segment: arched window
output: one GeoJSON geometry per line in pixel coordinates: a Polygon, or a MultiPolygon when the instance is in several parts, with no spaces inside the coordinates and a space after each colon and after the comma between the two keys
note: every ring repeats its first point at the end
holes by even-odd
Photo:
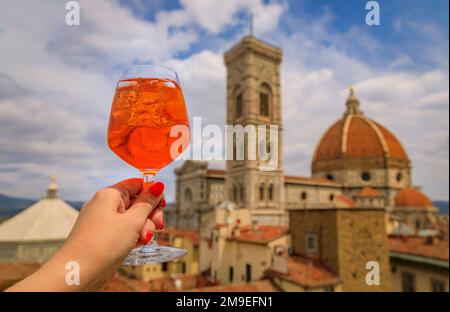
{"type": "Polygon", "coordinates": [[[236,118],[238,118],[242,116],[243,114],[243,108],[242,93],[238,93],[235,97],[235,102],[236,118]]]}
{"type": "Polygon", "coordinates": [[[240,85],[237,85],[234,89],[233,93],[234,109],[234,116],[237,118],[242,117],[244,110],[244,105],[242,95],[242,90],[240,85]]]}
{"type": "Polygon", "coordinates": [[[188,187],[185,191],[184,198],[185,196],[185,201],[187,202],[191,202],[193,198],[191,189],[189,188],[188,187]]]}
{"type": "Polygon", "coordinates": [[[264,200],[264,196],[265,198],[264,194],[265,190],[264,191],[265,187],[264,183],[261,183],[259,187],[259,198],[260,200],[264,200]]]}
{"type": "Polygon", "coordinates": [[[260,115],[263,116],[269,117],[269,112],[271,101],[271,90],[269,85],[265,83],[263,83],[260,88],[260,115]]]}
{"type": "Polygon", "coordinates": [[[274,188],[273,184],[271,184],[269,185],[268,194],[269,200],[271,201],[273,200],[273,196],[274,188]]]}

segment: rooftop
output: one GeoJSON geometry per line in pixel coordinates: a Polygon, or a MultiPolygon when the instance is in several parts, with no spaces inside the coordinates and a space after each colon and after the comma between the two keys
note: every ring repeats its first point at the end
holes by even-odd
{"type": "MultiPolygon", "coordinates": [[[[199,233],[196,231],[187,230],[183,230],[172,228],[167,228],[162,232],[157,234],[160,236],[162,241],[166,240],[164,238],[165,234],[174,237],[180,237],[185,238],[189,240],[193,243],[194,246],[198,246],[199,240],[199,233]]],[[[158,241],[159,243],[159,238],[158,241]]]]}
{"type": "Polygon", "coordinates": [[[379,197],[380,195],[380,193],[374,189],[370,187],[364,187],[357,195],[357,196],[362,197],[379,197]]]}
{"type": "Polygon", "coordinates": [[[254,229],[250,226],[245,226],[241,227],[239,235],[233,237],[227,238],[230,240],[241,242],[261,244],[266,244],[289,233],[288,227],[284,226],[275,226],[261,225],[254,229]]]}
{"type": "Polygon", "coordinates": [[[55,179],[53,178],[47,190],[47,197],[40,200],[31,206],[23,210],[11,218],[0,224],[0,242],[49,241],[54,241],[65,240],[72,228],[78,216],[78,211],[57,196],[57,185],[55,179]]]}
{"type": "Polygon", "coordinates": [[[346,104],[347,110],[343,117],[334,123],[325,133],[322,137],[314,153],[313,162],[347,158],[381,158],[388,157],[408,161],[407,155],[400,141],[387,129],[378,123],[364,116],[359,107],[359,101],[351,88],[349,97],[346,104]]]}
{"type": "Polygon", "coordinates": [[[301,256],[285,256],[283,257],[286,262],[287,272],[282,272],[275,269],[276,268],[271,268],[266,271],[266,276],[280,278],[299,285],[305,288],[311,288],[337,285],[340,281],[336,275],[317,259],[309,258],[301,256]]]}
{"type": "Polygon", "coordinates": [[[225,285],[221,285],[205,287],[200,288],[192,289],[192,291],[199,292],[276,292],[281,290],[273,283],[269,280],[258,280],[260,281],[255,281],[247,283],[238,283],[225,285]]]}
{"type": "Polygon", "coordinates": [[[448,241],[435,237],[430,238],[413,236],[406,237],[391,236],[389,239],[389,246],[390,252],[400,253],[405,254],[424,257],[449,261],[449,245],[448,241]]]}
{"type": "Polygon", "coordinates": [[[423,193],[414,188],[406,188],[401,190],[396,194],[395,199],[395,207],[411,207],[424,208],[433,207],[431,200],[423,193]]]}

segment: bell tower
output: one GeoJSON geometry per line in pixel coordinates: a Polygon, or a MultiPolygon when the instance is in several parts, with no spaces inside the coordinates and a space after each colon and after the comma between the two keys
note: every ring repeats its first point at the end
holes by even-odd
{"type": "Polygon", "coordinates": [[[287,220],[284,209],[284,188],[282,142],[282,127],[280,89],[280,65],[282,58],[282,53],[281,49],[268,44],[250,35],[244,37],[224,55],[227,72],[227,125],[243,128],[245,134],[241,141],[233,134],[232,139],[228,136],[233,147],[233,159],[226,162],[225,198],[237,204],[238,207],[251,209],[252,219],[259,224],[283,224],[287,220]],[[264,154],[272,160],[269,171],[261,168],[270,161],[259,156],[264,154]],[[243,142],[243,152],[239,158],[238,142],[243,142]],[[251,129],[255,130],[256,138],[252,140],[252,133],[251,129]],[[258,129],[260,125],[266,126],[266,130],[258,129]],[[270,127],[277,130],[270,135],[270,127]],[[252,157],[251,149],[255,151],[256,157],[252,157]]]}

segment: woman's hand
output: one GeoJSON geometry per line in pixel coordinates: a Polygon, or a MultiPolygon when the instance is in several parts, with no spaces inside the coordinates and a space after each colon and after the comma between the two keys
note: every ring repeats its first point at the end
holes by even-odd
{"type": "Polygon", "coordinates": [[[163,196],[164,186],[160,181],[143,187],[143,180],[137,178],[125,180],[114,185],[97,191],[93,198],[84,205],[70,234],[63,246],[51,259],[32,275],[7,290],[12,291],[73,291],[95,290],[102,286],[118,268],[132,249],[138,245],[146,244],[151,238],[155,230],[161,230],[164,226],[164,220],[161,208],[165,206],[165,200],[163,196]],[[66,280],[67,271],[66,264],[75,262],[79,265],[80,273],[80,285],[67,285],[66,280]]]}

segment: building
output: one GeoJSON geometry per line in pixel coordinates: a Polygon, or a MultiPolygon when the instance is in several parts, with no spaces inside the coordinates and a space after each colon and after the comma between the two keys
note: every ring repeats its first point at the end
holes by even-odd
{"type": "MultiPolygon", "coordinates": [[[[384,291],[398,288],[398,276],[392,270],[392,263],[398,264],[387,235],[438,237],[448,240],[448,220],[437,215],[437,210],[426,196],[412,183],[411,162],[401,142],[384,126],[364,114],[354,89],[350,88],[343,115],[326,130],[318,143],[312,158],[311,177],[285,175],[283,167],[282,123],[280,89],[280,64],[282,60],[282,50],[251,36],[246,36],[225,53],[224,58],[227,70],[226,124],[244,128],[249,125],[275,125],[279,128],[277,145],[269,144],[259,137],[268,152],[278,151],[276,171],[259,170],[265,159],[248,160],[246,148],[242,160],[237,151],[238,137],[233,134],[232,141],[234,160],[227,160],[225,170],[210,169],[207,162],[187,161],[176,171],[176,198],[171,222],[178,227],[199,232],[200,272],[209,272],[212,281],[224,284],[253,281],[267,277],[280,288],[285,290],[384,291]],[[379,285],[369,285],[365,282],[366,264],[370,261],[377,261],[381,273],[379,285]],[[287,235],[265,239],[265,233],[283,233],[287,235]],[[252,237],[252,243],[243,237],[252,237]]],[[[448,289],[448,277],[442,276],[444,288],[448,289]]],[[[244,147],[248,147],[248,132],[243,140],[244,147]]],[[[434,245],[430,245],[438,253],[444,252],[434,245]]]]}
{"type": "Polygon", "coordinates": [[[319,260],[301,256],[282,255],[275,256],[273,265],[265,273],[265,278],[273,283],[276,287],[282,291],[299,292],[341,291],[341,281],[337,275],[328,268],[319,260]]]}
{"type": "Polygon", "coordinates": [[[386,291],[390,289],[390,279],[389,258],[385,219],[385,207],[366,207],[358,206],[350,199],[341,194],[335,201],[326,208],[318,208],[294,209],[290,211],[290,226],[292,234],[292,254],[311,259],[323,264],[339,277],[342,291],[386,291]],[[367,273],[366,266],[371,261],[375,261],[379,264],[380,280],[380,285],[367,285],[365,277],[367,273]]]}
{"type": "Polygon", "coordinates": [[[353,88],[350,88],[350,93],[346,103],[346,109],[342,118],[333,123],[320,140],[314,154],[312,164],[312,175],[329,179],[338,182],[347,196],[352,197],[365,187],[369,186],[383,195],[387,206],[393,206],[395,194],[400,190],[407,187],[411,187],[411,166],[410,161],[401,143],[390,131],[380,124],[364,115],[361,109],[359,99],[355,96],[353,88]]]}
{"type": "Polygon", "coordinates": [[[55,178],[54,177],[48,187],[46,197],[7,220],[0,225],[0,262],[17,262],[40,263],[45,261],[53,255],[62,245],[69,234],[78,216],[78,211],[58,197],[58,188],[55,178]]]}
{"type": "Polygon", "coordinates": [[[396,193],[394,200],[394,207],[391,208],[391,214],[397,216],[406,224],[416,230],[429,229],[437,230],[437,224],[438,210],[426,195],[414,188],[405,188],[396,193]]]}
{"type": "Polygon", "coordinates": [[[262,278],[266,270],[272,266],[274,256],[278,253],[286,250],[291,243],[287,226],[262,225],[260,226],[251,220],[251,213],[249,209],[237,209],[232,202],[225,202],[216,209],[203,217],[202,222],[205,226],[200,230],[200,268],[201,272],[210,271],[211,282],[221,284],[219,285],[255,281],[262,278]]]}
{"type": "Polygon", "coordinates": [[[403,291],[436,292],[449,291],[449,242],[438,237],[396,236],[391,236],[389,239],[390,258],[391,278],[391,290],[396,291],[403,291]]]}

